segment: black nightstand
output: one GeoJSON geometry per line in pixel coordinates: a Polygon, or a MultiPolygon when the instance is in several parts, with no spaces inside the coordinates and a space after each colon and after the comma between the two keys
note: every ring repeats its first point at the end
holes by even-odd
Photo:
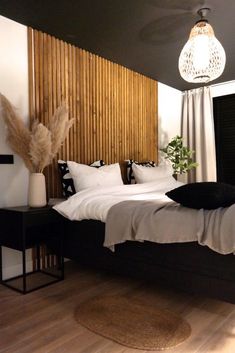
{"type": "Polygon", "coordinates": [[[22,206],[18,207],[0,208],[0,283],[24,294],[64,279],[64,264],[63,251],[64,221],[63,217],[53,210],[51,206],[47,206],[42,208],[31,208],[27,206],[22,206]],[[22,252],[22,274],[18,276],[3,280],[2,275],[2,246],[17,250],[22,252]],[[36,259],[35,270],[28,272],[26,270],[26,249],[35,248],[35,255],[36,259]],[[42,244],[44,248],[49,249],[48,256],[53,256],[50,254],[55,254],[55,264],[52,260],[52,265],[46,267],[42,262],[42,257],[40,251],[42,244]]]}

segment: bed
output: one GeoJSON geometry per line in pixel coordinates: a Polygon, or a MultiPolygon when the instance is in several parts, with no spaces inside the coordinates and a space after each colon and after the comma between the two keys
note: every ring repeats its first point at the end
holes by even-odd
{"type": "Polygon", "coordinates": [[[134,243],[129,241],[123,244],[117,245],[115,252],[112,252],[103,246],[105,224],[99,221],[86,220],[82,221],[68,221],[66,235],[64,243],[64,253],[65,257],[75,260],[84,265],[92,268],[117,274],[127,276],[148,280],[154,283],[162,282],[168,285],[177,287],[188,292],[197,293],[213,297],[235,303],[235,260],[234,255],[221,255],[207,248],[197,244],[197,242],[172,244],[159,244],[148,242],[140,243],[138,242],[134,243]]]}
{"type": "MultiPolygon", "coordinates": [[[[115,244],[105,243],[105,238],[110,210],[118,205],[123,209],[123,202],[144,202],[140,190],[144,187],[148,197],[148,202],[156,201],[156,194],[150,192],[153,183],[148,183],[143,185],[121,186],[114,187],[114,193],[109,199],[108,196],[113,188],[109,187],[81,191],[62,204],[55,206],[56,210],[66,217],[66,232],[64,246],[64,256],[77,261],[84,265],[122,275],[146,279],[156,283],[163,282],[193,293],[198,293],[214,297],[235,303],[235,258],[231,249],[219,249],[223,254],[217,252],[210,240],[191,238],[176,240],[172,239],[169,244],[163,239],[155,242],[144,239],[134,239],[138,241],[130,241],[130,239],[118,240],[115,244]],[[122,189],[127,190],[128,197],[123,198],[122,189]],[[109,206],[100,207],[105,204],[109,206]]],[[[166,200],[165,192],[181,185],[171,179],[172,185],[158,185],[159,192],[158,201],[167,203],[167,207],[181,207],[170,200],[166,200]]],[[[222,237],[225,233],[229,243],[231,227],[220,230],[222,237]]],[[[218,216],[218,211],[209,211],[209,220],[214,215],[218,216]]],[[[227,209],[232,216],[234,211],[232,206],[227,209]]],[[[230,217],[233,228],[233,217],[230,217]]],[[[228,245],[233,246],[234,242],[228,245]]],[[[187,208],[186,212],[191,212],[187,208]]],[[[118,222],[122,223],[122,218],[118,222]]]]}

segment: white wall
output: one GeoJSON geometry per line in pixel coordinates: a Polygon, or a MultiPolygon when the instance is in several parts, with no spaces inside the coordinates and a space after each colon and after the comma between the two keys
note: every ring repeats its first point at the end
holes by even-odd
{"type": "Polygon", "coordinates": [[[230,94],[234,94],[235,92],[235,81],[230,81],[215,85],[213,85],[211,87],[211,91],[212,97],[216,97],[230,94]]]}
{"type": "MultiPolygon", "coordinates": [[[[27,45],[27,27],[0,16],[0,46],[1,50],[0,61],[0,92],[6,96],[17,109],[19,114],[26,123],[28,122],[29,111],[28,110],[28,68],[27,45]]],[[[14,154],[14,165],[0,164],[0,207],[22,205],[27,203],[28,171],[25,167],[22,161],[18,156],[14,154]]],[[[21,259],[20,253],[4,249],[3,256],[3,260],[4,274],[11,275],[17,269],[21,259]]],[[[13,153],[5,140],[6,136],[5,125],[0,117],[0,154],[11,154],[13,153]]]]}
{"type": "Polygon", "coordinates": [[[182,100],[182,92],[178,90],[166,85],[159,82],[158,85],[158,124],[159,148],[165,147],[171,139],[177,135],[180,135],[182,100]]]}
{"type": "MultiPolygon", "coordinates": [[[[0,46],[1,50],[0,61],[0,92],[6,96],[17,109],[19,114],[27,124],[29,115],[28,106],[28,68],[27,45],[27,27],[0,16],[0,46]]],[[[20,158],[14,154],[14,165],[0,165],[0,177],[1,181],[0,186],[0,206],[9,206],[25,204],[27,200],[28,172],[20,158]]],[[[5,127],[1,118],[0,123],[0,154],[8,153],[11,154],[12,152],[5,140],[6,134],[5,127]]]]}

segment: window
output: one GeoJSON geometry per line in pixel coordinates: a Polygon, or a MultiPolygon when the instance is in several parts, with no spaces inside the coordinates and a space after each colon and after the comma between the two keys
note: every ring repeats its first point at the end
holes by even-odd
{"type": "Polygon", "coordinates": [[[223,182],[231,184],[235,184],[235,94],[229,95],[214,98],[213,102],[215,129],[216,154],[217,168],[217,181],[223,182]]]}

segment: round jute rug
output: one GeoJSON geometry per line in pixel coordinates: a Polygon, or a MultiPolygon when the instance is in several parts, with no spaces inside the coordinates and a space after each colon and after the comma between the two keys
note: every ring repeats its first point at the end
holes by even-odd
{"type": "Polygon", "coordinates": [[[169,311],[160,309],[147,303],[144,299],[129,298],[124,296],[104,296],[100,297],[96,297],[78,306],[75,311],[75,317],[78,322],[95,333],[129,347],[138,349],[149,350],[162,350],[174,347],[181,343],[189,337],[191,332],[191,327],[187,322],[178,315],[169,311]]]}

